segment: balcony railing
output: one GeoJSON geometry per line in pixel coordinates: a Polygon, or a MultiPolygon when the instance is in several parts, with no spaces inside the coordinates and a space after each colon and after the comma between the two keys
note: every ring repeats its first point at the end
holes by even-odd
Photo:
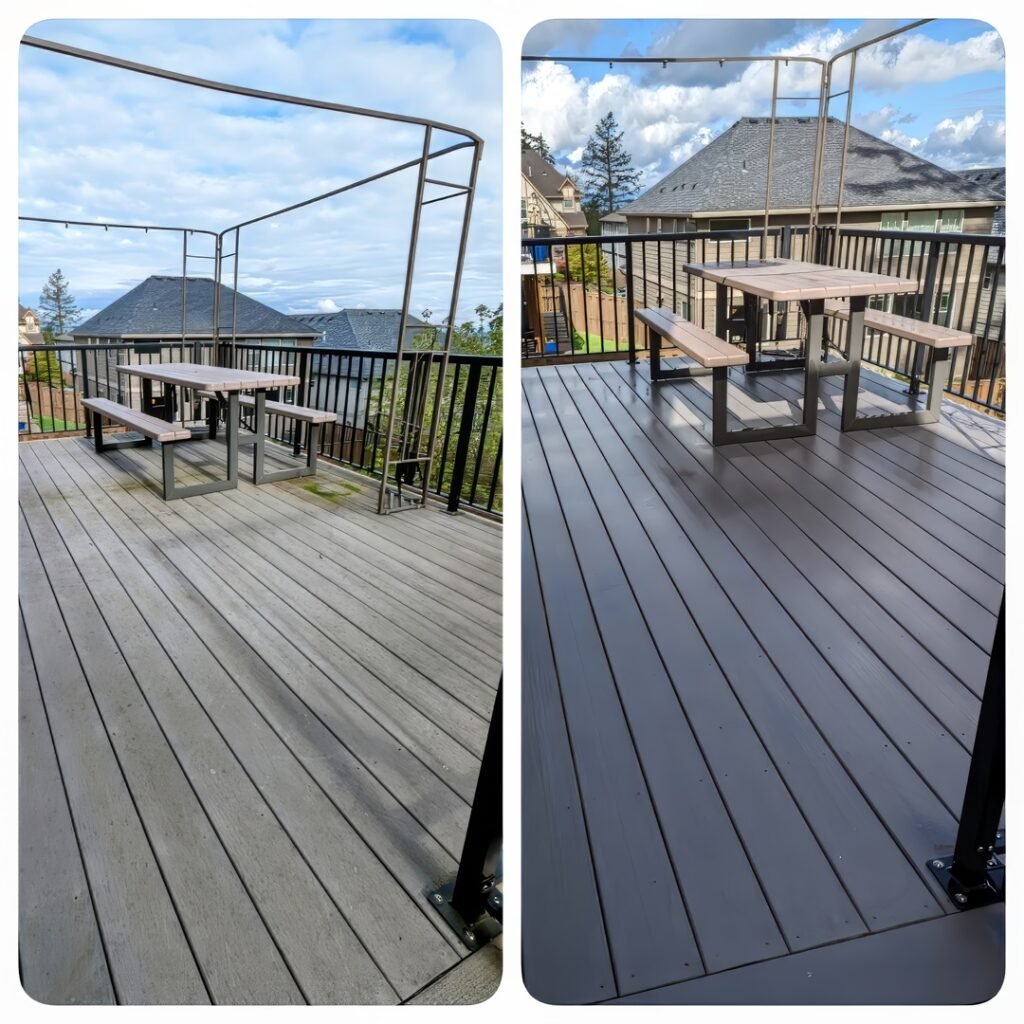
{"type": "MultiPolygon", "coordinates": [[[[682,269],[686,263],[784,258],[831,264],[836,243],[834,228],[823,228],[811,253],[807,227],[773,227],[763,239],[761,229],[636,235],[617,234],[557,239],[561,250],[553,252],[547,239],[522,238],[522,356],[524,363],[562,362],[628,358],[647,347],[646,331],[636,329],[635,309],[654,306],[667,307],[717,334],[714,288],[682,269]]],[[[945,391],[1002,414],[1005,409],[1005,237],[964,234],[878,231],[842,227],[839,234],[839,266],[915,278],[920,284],[919,293],[887,300],[893,312],[973,332],[977,343],[952,360],[945,391]]],[[[908,379],[913,392],[927,373],[928,350],[909,341],[872,331],[865,343],[865,361],[908,379]]],[[[767,304],[762,313],[766,316],[765,345],[792,345],[801,337],[801,315],[797,304],[767,304]]],[[[729,292],[727,337],[742,341],[743,296],[729,292]]]]}
{"type": "MultiPolygon", "coordinates": [[[[386,414],[396,355],[345,349],[317,349],[237,343],[233,358],[237,367],[299,376],[299,387],[283,389],[279,398],[337,413],[337,420],[321,429],[320,456],[378,476],[383,468],[386,414]]],[[[20,346],[19,431],[35,437],[92,432],[80,400],[88,396],[108,397],[137,409],[143,405],[139,380],[117,372],[117,364],[195,360],[196,345],[166,341],[141,344],[20,346]]],[[[500,356],[451,355],[429,489],[454,511],[463,506],[500,517],[502,513],[502,372],[500,356]]],[[[441,356],[409,351],[402,360],[399,385],[399,414],[411,391],[423,395],[423,374],[437,374],[441,356]]],[[[304,443],[303,425],[285,417],[268,416],[268,436],[299,451],[304,443]]],[[[199,407],[175,411],[187,420],[202,419],[199,407]]],[[[212,343],[197,345],[202,361],[212,361],[212,343]]],[[[251,413],[242,416],[251,429],[251,413]]],[[[429,407],[425,427],[430,429],[429,407]]]]}

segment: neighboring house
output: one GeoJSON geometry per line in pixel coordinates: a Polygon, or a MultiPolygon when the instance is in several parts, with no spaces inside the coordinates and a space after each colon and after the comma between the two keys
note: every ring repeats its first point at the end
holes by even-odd
{"type": "MultiPolygon", "coordinates": [[[[994,249],[989,252],[978,312],[978,323],[1002,325],[1005,308],[1005,250],[994,249]]],[[[1004,200],[1006,195],[1006,167],[968,168],[957,173],[964,179],[983,186],[1004,200]]],[[[1004,204],[996,209],[989,234],[1006,237],[1006,210],[1004,204]]],[[[990,327],[989,334],[996,333],[990,327]]]]}
{"type": "MultiPolygon", "coordinates": [[[[601,221],[603,234],[648,234],[760,228],[764,221],[770,118],[742,118],[631,203],[601,221]]],[[[841,225],[850,228],[989,234],[1004,201],[990,180],[974,180],[946,169],[851,126],[849,136],[841,225]]],[[[769,227],[808,225],[818,121],[812,117],[776,118],[769,227]]],[[[635,287],[647,286],[645,293],[685,315],[698,300],[695,283],[671,278],[670,260],[657,267],[659,246],[647,246],[645,266],[635,266],[635,287]]],[[[819,225],[834,225],[844,124],[830,117],[826,129],[819,225]]],[[[985,275],[978,273],[979,280],[954,291],[972,305],[985,275]]],[[[755,258],[759,252],[759,239],[755,238],[738,250],[755,258]]],[[[946,294],[937,296],[940,313],[954,316],[946,294]]],[[[725,259],[728,243],[721,243],[720,255],[725,259]]],[[[922,250],[916,245],[910,252],[911,258],[922,250]]],[[[966,269],[958,269],[962,284],[966,269]]],[[[888,255],[884,244],[879,254],[888,255]]]]}
{"type": "Polygon", "coordinates": [[[45,339],[41,331],[41,327],[35,312],[19,304],[19,345],[37,345],[45,343],[45,339]]]}
{"type": "Polygon", "coordinates": [[[587,219],[582,207],[582,194],[572,179],[557,169],[534,150],[523,150],[521,154],[521,222],[523,236],[579,236],[587,234],[587,219]]]}
{"type": "MultiPolygon", "coordinates": [[[[120,378],[114,368],[118,362],[139,362],[140,357],[189,360],[192,354],[185,346],[213,340],[214,281],[208,278],[184,278],[185,316],[183,333],[182,316],[183,278],[174,276],[151,276],[93,316],[69,332],[74,343],[92,345],[132,345],[133,351],[112,349],[86,359],[89,394],[123,401],[129,387],[138,389],[137,379],[120,378]],[[182,345],[182,349],[156,350],[155,356],[150,346],[182,345]]],[[[312,347],[320,333],[238,291],[234,322],[234,335],[238,342],[250,345],[312,347]]],[[[231,340],[234,290],[222,284],[220,288],[220,336],[222,341],[231,340]]],[[[259,368],[259,352],[251,352],[251,369],[259,368]]],[[[81,390],[84,383],[80,369],[76,369],[76,387],[81,390]]]]}
{"type": "MultiPolygon", "coordinates": [[[[396,352],[401,321],[401,310],[352,308],[330,313],[302,313],[292,315],[296,322],[319,333],[311,359],[310,405],[338,412],[340,421],[349,424],[362,423],[369,402],[380,397],[371,393],[367,381],[371,378],[379,380],[384,369],[383,361],[379,357],[396,352]],[[345,381],[344,389],[338,390],[340,381],[345,381]],[[343,354],[331,350],[348,350],[343,354]]],[[[412,349],[415,337],[427,327],[427,322],[410,313],[406,319],[404,346],[412,349]]]]}

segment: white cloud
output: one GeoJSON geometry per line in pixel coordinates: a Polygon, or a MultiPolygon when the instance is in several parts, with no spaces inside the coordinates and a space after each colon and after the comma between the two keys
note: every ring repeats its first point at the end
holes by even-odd
{"type": "MultiPolygon", "coordinates": [[[[272,104],[196,89],[21,47],[20,212],[31,215],[193,226],[216,230],[304,199],[418,156],[423,135],[417,126],[272,104]]],[[[466,265],[480,273],[463,285],[462,310],[500,296],[500,79],[497,43],[489,29],[476,23],[424,23],[333,21],[295,24],[238,20],[230,22],[44,22],[30,30],[35,35],[213,79],[420,116],[465,126],[486,138],[466,265]]],[[[404,173],[241,232],[240,280],[262,301],[310,308],[327,293],[339,305],[399,306],[413,200],[413,171],[404,173]],[[315,280],[330,280],[330,288],[312,286],[315,280]]],[[[31,304],[54,265],[62,266],[77,294],[103,305],[151,273],[181,274],[181,238],[22,225],[20,295],[31,304]]],[[[426,206],[413,300],[440,308],[447,300],[445,271],[450,281],[461,200],[426,206]]],[[[431,162],[431,172],[442,178],[464,181],[469,164],[466,152],[431,162]]],[[[210,261],[190,260],[189,273],[208,274],[210,261]]],[[[455,141],[448,133],[435,132],[434,149],[455,141]]],[[[201,253],[209,243],[194,235],[189,248],[201,253]]]]}
{"type": "MultiPolygon", "coordinates": [[[[677,166],[741,116],[763,116],[769,112],[772,72],[770,63],[697,65],[686,72],[655,67],[631,77],[620,64],[608,70],[598,65],[569,66],[550,61],[525,67],[522,82],[523,121],[528,130],[542,133],[559,160],[575,166],[597,121],[611,110],[624,134],[624,146],[644,175],[645,188],[677,166]]],[[[969,39],[951,43],[916,31],[861,51],[857,63],[856,95],[863,98],[900,91],[910,85],[931,84],[981,72],[1003,71],[1003,49],[998,34],[985,26],[969,39]]],[[[758,22],[742,22],[744,34],[738,41],[722,34],[722,22],[687,22],[652,45],[649,52],[709,54],[769,53],[812,56],[825,59],[854,43],[892,29],[895,22],[866,22],[851,32],[819,22],[758,22]],[[701,32],[699,48],[691,32],[701,32]]],[[[920,130],[914,115],[890,103],[855,119],[859,127],[948,167],[957,167],[1003,161],[1005,123],[981,112],[956,120],[949,117],[930,132],[920,130]]],[[[793,62],[780,66],[779,93],[784,96],[817,96],[821,74],[814,64],[793,62]]],[[[814,114],[817,100],[802,103],[782,102],[779,115],[814,114]]],[[[845,61],[837,63],[836,78],[845,82],[845,61]]]]}
{"type": "Polygon", "coordinates": [[[331,313],[339,311],[340,308],[334,300],[330,298],[326,298],[318,301],[315,308],[318,312],[327,313],[331,313]]]}

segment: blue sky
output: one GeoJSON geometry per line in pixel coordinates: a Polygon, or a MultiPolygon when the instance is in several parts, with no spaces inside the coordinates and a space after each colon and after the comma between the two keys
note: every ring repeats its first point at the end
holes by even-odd
{"type": "MultiPolygon", "coordinates": [[[[523,122],[530,131],[543,133],[561,166],[573,171],[596,121],[611,109],[624,133],[624,144],[643,173],[643,186],[654,184],[740,117],[764,115],[770,111],[771,65],[646,65],[545,62],[523,64],[523,122]]],[[[858,126],[945,167],[1000,166],[1005,162],[1005,89],[1002,40],[986,22],[968,20],[938,20],[859,53],[852,120],[858,126]]],[[[774,19],[733,21],[585,20],[542,22],[527,36],[522,53],[543,56],[722,56],[787,53],[828,57],[856,42],[882,34],[907,21],[774,19]]],[[[817,72],[812,65],[791,65],[780,73],[780,94],[803,95],[817,92],[817,72]]],[[[780,103],[780,115],[809,113],[812,104],[780,103]]],[[[831,114],[843,117],[846,98],[833,101],[831,114]]],[[[836,74],[844,76],[849,65],[840,63],[836,74]]]]}
{"type": "MultiPolygon", "coordinates": [[[[419,156],[422,128],[227,96],[21,46],[19,213],[81,220],[180,225],[219,230],[419,156]]],[[[459,307],[459,319],[473,319],[474,306],[501,302],[500,47],[491,29],[471,21],[50,21],[34,24],[28,34],[208,79],[439,120],[475,131],[485,143],[459,307]]],[[[408,172],[242,232],[238,274],[241,290],[286,312],[400,306],[416,173],[408,172]]],[[[49,272],[60,266],[83,310],[96,311],[151,274],[181,274],[181,237],[21,224],[19,300],[33,307],[49,272]]],[[[438,319],[447,314],[462,200],[426,206],[413,293],[413,312],[429,307],[438,319]]],[[[465,182],[469,166],[466,152],[431,162],[432,177],[465,182]]],[[[210,260],[189,260],[189,274],[209,274],[210,260]]],[[[456,141],[451,135],[434,135],[434,149],[456,141]]],[[[195,252],[209,253],[209,244],[196,236],[195,252]]]]}

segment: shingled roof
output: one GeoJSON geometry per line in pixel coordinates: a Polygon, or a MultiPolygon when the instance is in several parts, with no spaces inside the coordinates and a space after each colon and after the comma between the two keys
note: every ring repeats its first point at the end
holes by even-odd
{"type": "Polygon", "coordinates": [[[521,151],[521,173],[528,178],[536,189],[547,198],[562,199],[561,187],[566,178],[576,187],[571,177],[559,171],[536,151],[531,149],[521,151]]]}
{"type": "MultiPolygon", "coordinates": [[[[70,332],[73,337],[133,339],[146,338],[173,338],[182,336],[182,278],[173,276],[151,276],[70,332]]],[[[235,334],[242,337],[279,338],[315,338],[317,333],[286,315],[238,291],[235,334]]],[[[212,333],[214,284],[211,279],[187,277],[185,290],[186,300],[185,332],[189,336],[209,337],[212,333]]],[[[233,289],[222,284],[220,288],[220,331],[231,333],[233,289]]]]}
{"type": "MultiPolygon", "coordinates": [[[[627,215],[689,216],[721,212],[755,211],[764,209],[770,118],[742,118],[633,202],[617,211],[627,215]]],[[[987,182],[974,182],[851,126],[843,202],[845,207],[897,207],[913,205],[951,206],[960,203],[1003,202],[987,182]]],[[[810,202],[817,123],[813,117],[776,118],[771,204],[773,210],[806,209],[810,202]]],[[[821,197],[823,207],[836,204],[844,124],[831,117],[827,123],[821,197]]]]}
{"type": "MultiPolygon", "coordinates": [[[[301,324],[313,329],[322,336],[315,344],[314,348],[341,348],[372,352],[395,352],[402,311],[395,309],[374,309],[352,308],[330,313],[313,313],[295,314],[292,318],[301,324]]],[[[406,345],[426,322],[411,314],[407,318],[406,345]]]]}
{"type": "Polygon", "coordinates": [[[966,169],[956,172],[962,178],[984,186],[990,191],[1005,199],[1006,191],[1006,167],[982,167],[966,169]]]}

